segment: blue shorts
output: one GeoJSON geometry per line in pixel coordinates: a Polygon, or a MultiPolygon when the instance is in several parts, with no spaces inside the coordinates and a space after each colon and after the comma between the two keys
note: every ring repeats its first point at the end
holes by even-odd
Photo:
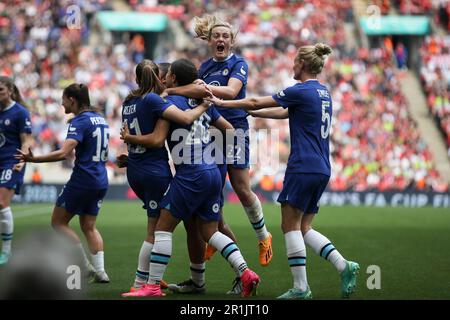
{"type": "Polygon", "coordinates": [[[164,194],[167,190],[172,179],[172,177],[161,177],[149,174],[147,174],[141,170],[137,172],[135,169],[129,168],[127,170],[127,178],[130,186],[137,196],[142,200],[144,204],[143,208],[147,210],[147,216],[155,218],[159,217],[160,211],[160,202],[164,194]]]}
{"type": "Polygon", "coordinates": [[[244,169],[250,167],[249,128],[248,119],[239,119],[231,122],[236,131],[236,136],[234,139],[233,144],[225,144],[225,148],[224,153],[226,156],[225,160],[227,164],[229,164],[238,169],[244,169]]]}
{"type": "Polygon", "coordinates": [[[168,191],[161,201],[161,207],[167,209],[176,218],[186,221],[194,214],[198,216],[203,220],[208,221],[217,221],[221,218],[219,213],[220,209],[219,201],[222,187],[219,169],[216,168],[193,173],[188,176],[182,176],[176,174],[171,183],[168,191]]]}
{"type": "Polygon", "coordinates": [[[69,185],[65,185],[58,198],[56,202],[56,207],[61,207],[65,209],[70,213],[80,215],[88,215],[97,216],[107,191],[107,189],[86,189],[76,188],[69,185]]]}
{"type": "Polygon", "coordinates": [[[5,188],[15,190],[15,194],[20,194],[20,190],[23,184],[25,170],[25,166],[20,172],[18,171],[14,171],[13,168],[14,164],[12,164],[8,165],[0,166],[0,188],[5,188]]]}
{"type": "Polygon", "coordinates": [[[311,173],[286,173],[283,183],[283,188],[279,196],[277,202],[284,203],[286,202],[306,213],[318,213],[319,209],[319,201],[327,185],[330,178],[329,176],[323,174],[311,173]]]}

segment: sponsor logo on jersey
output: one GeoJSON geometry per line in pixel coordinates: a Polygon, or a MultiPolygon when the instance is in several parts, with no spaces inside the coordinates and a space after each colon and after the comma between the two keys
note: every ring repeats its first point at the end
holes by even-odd
{"type": "Polygon", "coordinates": [[[69,127],[69,131],[72,132],[76,131],[76,127],[71,127],[73,126],[69,127]]]}
{"type": "Polygon", "coordinates": [[[31,126],[31,121],[28,119],[25,120],[25,125],[27,126],[31,126]]]}
{"type": "Polygon", "coordinates": [[[220,86],[221,85],[219,81],[213,81],[209,83],[209,85],[218,86],[220,86]]]}
{"type": "Polygon", "coordinates": [[[218,70],[220,71],[216,71],[206,75],[202,78],[205,78],[210,76],[214,76],[221,75],[222,71],[218,70]]]}
{"type": "Polygon", "coordinates": [[[197,99],[193,99],[191,98],[189,99],[188,100],[188,104],[192,107],[196,107],[198,104],[196,100],[197,99]]]}
{"type": "Polygon", "coordinates": [[[246,74],[246,72],[244,68],[242,67],[244,66],[241,66],[240,73],[245,76],[246,74]]]}
{"type": "Polygon", "coordinates": [[[227,76],[229,72],[229,70],[228,69],[224,69],[222,73],[223,76],[227,76]]]}
{"type": "Polygon", "coordinates": [[[220,204],[215,203],[212,207],[212,209],[214,213],[218,213],[220,208],[219,205],[220,204]]]}
{"type": "Polygon", "coordinates": [[[10,125],[11,121],[10,123],[10,119],[6,119],[4,122],[5,126],[6,126],[10,125]]]}
{"type": "Polygon", "coordinates": [[[149,207],[154,210],[155,209],[157,209],[158,205],[156,201],[155,200],[151,200],[149,203],[149,207]]]}
{"type": "Polygon", "coordinates": [[[286,96],[285,95],[285,94],[283,90],[282,90],[277,93],[277,97],[281,98],[286,96]]]}
{"type": "Polygon", "coordinates": [[[101,200],[99,200],[97,204],[98,208],[101,208],[102,204],[103,201],[101,200]]]}

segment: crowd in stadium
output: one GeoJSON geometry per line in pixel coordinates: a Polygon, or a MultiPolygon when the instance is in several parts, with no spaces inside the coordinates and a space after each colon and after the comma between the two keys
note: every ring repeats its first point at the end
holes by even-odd
{"type": "Polygon", "coordinates": [[[448,148],[448,153],[450,157],[450,67],[450,37],[430,36],[425,39],[421,49],[422,67],[420,73],[425,92],[427,95],[428,106],[445,136],[448,148]]]}
{"type": "MultiPolygon", "coordinates": [[[[351,1],[310,1],[299,3],[288,1],[276,1],[269,6],[266,2],[228,1],[207,1],[208,10],[222,15],[239,30],[236,52],[244,56],[250,67],[247,96],[272,94],[292,83],[292,61],[299,46],[320,41],[329,44],[334,50],[323,76],[331,86],[334,109],[331,146],[333,173],[329,187],[333,190],[404,190],[410,188],[424,190],[447,191],[448,187],[435,169],[432,156],[409,114],[408,107],[399,87],[401,73],[397,73],[393,52],[385,48],[371,49],[347,49],[343,22],[352,21],[351,1]]],[[[90,1],[90,7],[82,8],[81,33],[66,28],[65,11],[58,10],[47,1],[17,1],[15,6],[0,5],[0,38],[5,45],[1,46],[0,74],[13,76],[32,112],[32,119],[36,141],[35,153],[46,152],[58,148],[65,137],[67,125],[61,105],[62,88],[74,81],[89,85],[92,101],[103,110],[111,129],[109,173],[119,181],[126,181],[114,162],[123,145],[119,138],[121,102],[134,84],[134,67],[141,51],[139,43],[136,39],[127,44],[98,46],[89,39],[91,12],[106,5],[107,1],[90,1]],[[43,14],[48,8],[52,14],[43,14]]],[[[271,128],[281,130],[278,148],[281,164],[276,170],[256,162],[251,169],[252,183],[266,189],[280,189],[289,149],[288,121],[251,119],[253,129],[271,128]]],[[[448,95],[446,104],[440,103],[444,98],[433,80],[425,79],[430,106],[440,118],[441,124],[448,134],[450,130],[448,95]]],[[[207,57],[206,46],[199,41],[193,41],[194,46],[183,51],[169,50],[166,56],[156,58],[157,62],[170,61],[180,57],[188,57],[198,65],[207,57]]],[[[192,18],[205,12],[198,2],[184,1],[184,9],[180,18],[189,37],[193,37],[191,29],[192,18]]],[[[251,142],[252,152],[259,146],[268,143],[264,135],[254,135],[251,142]]],[[[430,52],[430,45],[424,45],[423,55],[425,62],[430,52]]],[[[136,8],[143,9],[139,1],[129,1],[136,8]]],[[[447,44],[437,50],[449,50],[447,44]]],[[[436,78],[443,75],[436,69],[436,78]]]]}

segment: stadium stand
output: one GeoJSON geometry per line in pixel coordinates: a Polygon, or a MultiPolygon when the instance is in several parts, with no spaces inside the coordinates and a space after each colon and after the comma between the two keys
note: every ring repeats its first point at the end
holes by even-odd
{"type": "Polygon", "coordinates": [[[424,42],[420,51],[422,60],[422,64],[420,74],[424,89],[427,96],[428,107],[431,113],[434,117],[439,127],[446,138],[446,142],[448,147],[448,153],[450,157],[450,97],[449,93],[450,83],[450,54],[449,50],[450,44],[450,36],[441,37],[436,35],[427,37],[424,42]]]}

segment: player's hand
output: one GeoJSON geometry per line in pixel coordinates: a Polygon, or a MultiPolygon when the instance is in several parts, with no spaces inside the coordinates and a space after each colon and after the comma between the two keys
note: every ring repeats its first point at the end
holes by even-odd
{"type": "Polygon", "coordinates": [[[28,153],[26,153],[19,149],[17,149],[18,153],[13,157],[18,160],[19,160],[19,163],[29,162],[33,162],[33,160],[34,156],[32,152],[31,147],[28,148],[28,153]]]}
{"type": "Polygon", "coordinates": [[[214,95],[212,91],[209,87],[208,85],[204,84],[205,89],[206,91],[207,97],[214,97],[214,95]]]}
{"type": "Polygon", "coordinates": [[[120,139],[124,140],[124,142],[127,142],[127,139],[130,134],[130,133],[127,122],[124,122],[121,128],[120,133],[120,139]]]}
{"type": "Polygon", "coordinates": [[[164,90],[160,95],[161,98],[165,98],[170,94],[166,91],[168,90],[164,90]]]}
{"type": "Polygon", "coordinates": [[[16,164],[13,167],[13,171],[17,171],[18,172],[22,171],[23,167],[24,169],[25,163],[26,162],[20,162],[16,164]]]}
{"type": "Polygon", "coordinates": [[[221,106],[222,104],[222,100],[218,98],[213,95],[207,97],[205,97],[204,100],[208,101],[217,106],[221,106]]]}
{"type": "Polygon", "coordinates": [[[127,167],[128,161],[128,154],[122,153],[117,158],[117,164],[119,168],[122,168],[127,167]]]}

